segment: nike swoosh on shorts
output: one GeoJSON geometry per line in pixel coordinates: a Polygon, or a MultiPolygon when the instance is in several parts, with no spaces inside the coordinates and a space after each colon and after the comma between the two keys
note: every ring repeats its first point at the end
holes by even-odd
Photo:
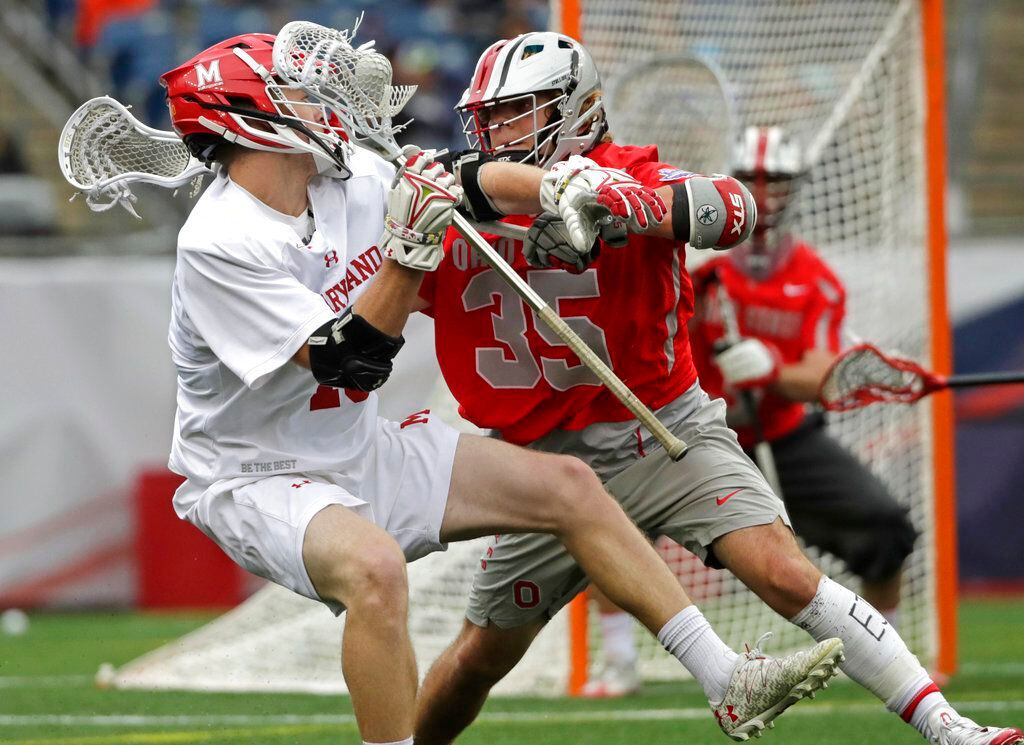
{"type": "Polygon", "coordinates": [[[733,496],[739,492],[743,490],[743,488],[739,488],[723,497],[716,498],[716,505],[721,506],[733,496]]]}

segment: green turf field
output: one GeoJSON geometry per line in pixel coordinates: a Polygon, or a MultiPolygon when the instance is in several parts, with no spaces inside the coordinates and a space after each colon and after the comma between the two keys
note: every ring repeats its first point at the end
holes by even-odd
{"type": "MultiPolygon", "coordinates": [[[[123,614],[35,615],[28,633],[19,637],[0,636],[0,743],[70,745],[208,743],[283,744],[359,743],[346,698],[303,695],[258,695],[126,692],[95,689],[91,678],[101,661],[121,664],[203,623],[209,617],[123,614]]],[[[614,702],[531,699],[495,699],[460,743],[563,745],[582,743],[646,745],[728,742],[719,732],[695,683],[651,687],[640,697],[614,702]]],[[[966,601],[961,608],[961,671],[946,688],[947,696],[981,723],[1024,723],[1024,601],[966,601]]],[[[844,681],[786,713],[764,741],[789,745],[814,744],[843,745],[920,743],[919,737],[853,684],[844,681]]]]}

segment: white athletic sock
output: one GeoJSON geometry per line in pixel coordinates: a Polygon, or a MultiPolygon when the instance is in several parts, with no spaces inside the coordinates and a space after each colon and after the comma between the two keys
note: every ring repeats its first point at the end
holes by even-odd
{"type": "Polygon", "coordinates": [[[410,737],[403,740],[385,743],[376,743],[365,741],[363,741],[363,745],[414,745],[414,738],[410,737]]]}
{"type": "Polygon", "coordinates": [[[875,608],[851,591],[823,576],[814,597],[808,606],[790,620],[805,630],[818,641],[833,637],[839,637],[844,643],[845,661],[840,667],[847,675],[880,698],[888,707],[928,738],[928,716],[937,705],[948,706],[941,692],[895,630],[875,608]]]}
{"type": "Polygon", "coordinates": [[[631,666],[635,663],[638,657],[634,631],[634,622],[632,616],[623,611],[607,613],[601,612],[600,617],[600,622],[605,659],[610,664],[618,667],[631,666]]]}
{"type": "Polygon", "coordinates": [[[724,698],[738,655],[721,640],[698,608],[692,605],[681,611],[668,621],[658,633],[658,639],[667,651],[674,655],[702,686],[710,702],[719,702],[724,698]]]}

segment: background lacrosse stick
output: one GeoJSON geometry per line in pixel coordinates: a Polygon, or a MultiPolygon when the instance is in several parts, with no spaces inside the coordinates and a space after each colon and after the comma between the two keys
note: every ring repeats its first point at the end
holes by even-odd
{"type": "MultiPolygon", "coordinates": [[[[763,428],[758,412],[758,402],[752,390],[745,389],[738,391],[741,406],[754,432],[755,442],[754,450],[755,462],[776,495],[783,498],[780,482],[771,446],[765,439],[763,428]]],[[[711,279],[715,290],[724,329],[724,348],[741,341],[736,310],[725,286],[715,274],[711,279]]]]}
{"type": "Polygon", "coordinates": [[[607,105],[610,128],[620,142],[635,144],[657,143],[661,160],[704,174],[728,173],[734,132],[735,113],[731,91],[723,72],[711,61],[695,53],[656,56],[628,68],[611,82],[607,105]]]}
{"type": "Polygon", "coordinates": [[[912,403],[935,391],[952,388],[999,384],[1024,384],[1024,372],[1008,372],[965,374],[946,377],[930,372],[912,360],[892,354],[887,354],[870,344],[861,344],[842,353],[830,367],[819,392],[819,401],[829,411],[848,411],[879,402],[912,403]]]}
{"type": "MultiPolygon", "coordinates": [[[[274,44],[274,70],[285,79],[302,87],[323,101],[339,116],[357,144],[370,148],[400,166],[405,162],[402,153],[394,135],[402,129],[390,121],[410,98],[416,88],[391,85],[391,66],[386,57],[373,50],[371,42],[354,49],[350,42],[351,34],[300,21],[287,24],[280,31],[274,44]]],[[[687,445],[670,432],[621,380],[479,234],[466,218],[456,212],[453,224],[485,261],[559,337],[665,448],[670,457],[677,461],[686,453],[687,445]]]]}
{"type": "Polygon", "coordinates": [[[138,182],[153,184],[167,188],[177,188],[210,172],[202,163],[192,157],[176,133],[155,129],[140,122],[118,101],[107,95],[88,100],[74,112],[63,128],[59,142],[58,157],[61,171],[68,182],[86,196],[87,203],[93,211],[106,211],[118,203],[138,218],[134,205],[136,198],[128,185],[138,182]]]}

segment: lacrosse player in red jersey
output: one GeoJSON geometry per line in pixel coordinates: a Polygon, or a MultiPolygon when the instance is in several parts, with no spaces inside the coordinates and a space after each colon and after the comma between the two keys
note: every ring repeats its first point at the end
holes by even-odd
{"type": "MultiPolygon", "coordinates": [[[[507,221],[532,226],[524,244],[493,236],[492,240],[534,288],[607,360],[623,379],[691,449],[675,463],[630,415],[479,261],[461,238],[449,232],[447,257],[420,289],[427,310],[435,317],[437,354],[444,374],[465,418],[507,440],[539,450],[576,455],[591,464],[639,527],[650,535],[667,534],[714,566],[726,566],[773,608],[820,640],[835,636],[844,640],[845,671],[933,741],[951,745],[1005,745],[1022,741],[1020,730],[982,728],[958,715],[882,614],[857,595],[820,574],[797,547],[784,506],[743,451],[725,420],[725,401],[710,399],[697,382],[686,327],[693,313],[693,289],[684,265],[684,248],[731,248],[748,235],[757,212],[747,189],[730,177],[705,178],[658,161],[656,147],[618,146],[608,137],[597,70],[584,46],[557,33],[531,33],[495,43],[483,53],[459,105],[474,152],[453,155],[451,162],[466,192],[466,206],[478,220],[497,218],[496,204],[481,196],[490,184],[481,166],[494,158],[538,164],[557,171],[572,168],[580,154],[610,173],[612,188],[628,195],[639,184],[653,190],[666,205],[666,219],[657,221],[647,200],[627,198],[628,210],[616,213],[632,234],[608,232],[586,257],[570,251],[555,217],[510,216],[507,221]]],[[[517,663],[547,620],[587,584],[586,572],[548,536],[498,536],[475,576],[463,631],[426,675],[418,704],[415,741],[420,745],[451,742],[477,715],[491,687],[517,663]]],[[[736,731],[737,711],[722,700],[723,690],[701,681],[724,732],[742,740],[754,730],[736,731]]],[[[728,652],[712,652],[707,663],[729,669],[735,662],[728,652]]],[[[688,644],[689,633],[683,625],[679,642],[688,644]]]]}
{"type": "MultiPolygon", "coordinates": [[[[323,70],[391,68],[368,44],[355,49],[335,31],[305,24],[280,37],[251,33],[219,43],[162,76],[174,127],[194,156],[216,165],[217,176],[199,199],[179,235],[169,340],[178,374],[178,405],[169,467],[187,478],[173,499],[178,515],[196,525],[244,568],[347,615],[343,646],[343,668],[363,742],[411,744],[418,677],[408,631],[405,563],[445,547],[445,543],[484,535],[538,531],[552,534],[606,593],[658,634],[698,678],[728,684],[734,671],[706,664],[703,656],[726,649],[642,535],[585,464],[576,458],[538,453],[492,439],[460,435],[424,410],[400,423],[378,418],[375,390],[387,379],[424,274],[435,269],[442,257],[442,237],[462,196],[451,174],[414,147],[400,170],[349,141],[365,125],[352,118],[354,107],[327,103],[314,81],[323,70]],[[299,44],[330,36],[329,65],[299,44]]],[[[478,173],[489,185],[478,196],[517,212],[558,211],[575,252],[588,253],[597,230],[596,215],[626,208],[610,174],[587,162],[560,173],[520,164],[492,163],[478,173]]],[[[768,719],[812,687],[832,675],[842,642],[832,639],[803,654],[799,676],[773,688],[754,686],[769,711],[751,712],[768,719]]],[[[394,91],[375,77],[375,100],[354,86],[330,92],[334,100],[395,101],[394,91]]],[[[752,659],[736,672],[751,677],[770,662],[752,659]]]]}
{"type": "MultiPolygon", "coordinates": [[[[839,351],[841,327],[845,313],[845,291],[840,280],[811,247],[791,234],[792,209],[787,209],[803,174],[799,148],[777,128],[749,127],[733,148],[733,174],[750,188],[757,202],[758,220],[750,239],[726,254],[702,263],[693,276],[698,304],[690,326],[692,349],[703,389],[714,398],[724,398],[728,404],[727,419],[749,457],[759,440],[769,442],[783,498],[796,532],[804,541],[838,556],[862,582],[862,595],[897,629],[901,568],[912,550],[917,534],[904,509],[873,473],[825,432],[823,415],[808,411],[806,403],[816,401],[821,382],[839,351]],[[753,417],[739,391],[754,391],[757,407],[753,417]],[[741,339],[729,340],[730,326],[735,326],[741,339]]],[[[589,684],[583,695],[615,695],[629,692],[637,685],[634,629],[628,615],[602,603],[601,623],[606,654],[604,674],[589,684]]]]}

